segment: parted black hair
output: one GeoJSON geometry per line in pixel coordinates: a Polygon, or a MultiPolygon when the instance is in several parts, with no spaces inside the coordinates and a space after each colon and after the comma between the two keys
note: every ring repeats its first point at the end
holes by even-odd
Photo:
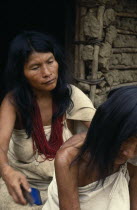
{"type": "Polygon", "coordinates": [[[111,91],[106,102],[101,105],[97,110],[89,128],[87,135],[86,140],[80,152],[79,157],[80,158],[85,154],[90,154],[89,162],[88,163],[88,167],[90,174],[96,169],[98,172],[99,180],[104,180],[109,174],[113,173],[114,166],[114,162],[117,156],[121,146],[124,141],[133,136],[137,136],[137,86],[126,86],[111,91]]]}
{"type": "Polygon", "coordinates": [[[57,106],[57,110],[53,117],[55,118],[65,113],[66,109],[70,108],[73,105],[71,99],[71,88],[68,83],[67,68],[63,51],[62,50],[51,36],[43,33],[32,31],[25,31],[15,37],[10,46],[9,50],[7,63],[5,71],[5,93],[12,92],[13,100],[17,109],[20,114],[23,125],[28,137],[30,137],[32,130],[32,124],[33,102],[33,96],[34,98],[33,92],[24,75],[24,66],[28,59],[31,53],[36,52],[46,53],[48,52],[52,52],[59,66],[58,73],[58,79],[56,88],[52,92],[53,101],[57,106]]]}

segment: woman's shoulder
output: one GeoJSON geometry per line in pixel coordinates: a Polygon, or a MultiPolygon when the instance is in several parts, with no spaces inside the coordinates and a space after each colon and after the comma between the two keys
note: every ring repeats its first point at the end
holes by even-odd
{"type": "Polygon", "coordinates": [[[93,108],[95,109],[92,103],[92,102],[88,96],[81,90],[77,87],[73,85],[70,85],[71,89],[72,92],[71,97],[74,102],[84,104],[89,103],[86,105],[89,105],[93,108]]]}
{"type": "Polygon", "coordinates": [[[61,147],[57,152],[55,160],[55,164],[59,164],[63,166],[63,164],[68,164],[68,167],[77,156],[81,147],[82,146],[85,139],[86,135],[85,133],[79,133],[81,134],[76,134],[69,138],[61,147]]]}
{"type": "Polygon", "coordinates": [[[13,130],[15,124],[16,118],[16,109],[12,101],[12,98],[10,94],[7,94],[4,98],[0,106],[0,126],[2,135],[7,137],[8,135],[8,139],[9,138],[13,130]]]}
{"type": "Polygon", "coordinates": [[[67,111],[67,119],[79,120],[84,121],[91,121],[91,119],[92,119],[94,115],[96,110],[93,105],[91,100],[90,100],[88,96],[87,96],[77,87],[73,85],[70,85],[72,93],[71,94],[71,99],[73,103],[73,108],[71,110],[67,111]]]}
{"type": "Polygon", "coordinates": [[[80,89],[76,86],[71,84],[70,84],[71,89],[72,91],[72,95],[76,94],[74,95],[78,94],[76,93],[81,94],[86,96],[86,94],[80,89]]]}
{"type": "Polygon", "coordinates": [[[1,107],[6,106],[8,106],[10,108],[11,107],[15,109],[15,107],[13,95],[11,92],[10,92],[6,94],[3,99],[1,103],[1,107]]]}
{"type": "Polygon", "coordinates": [[[6,94],[1,103],[0,108],[0,119],[2,119],[7,118],[10,122],[10,119],[15,118],[16,118],[16,116],[17,112],[16,107],[14,103],[13,96],[11,93],[7,93],[9,94],[6,94]]]}

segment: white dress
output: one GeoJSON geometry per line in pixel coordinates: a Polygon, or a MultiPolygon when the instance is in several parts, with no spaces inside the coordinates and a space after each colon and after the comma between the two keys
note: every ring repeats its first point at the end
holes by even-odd
{"type": "MultiPolygon", "coordinates": [[[[103,187],[101,183],[95,189],[97,182],[94,182],[83,187],[79,187],[79,193],[80,209],[83,210],[130,210],[129,192],[128,185],[129,179],[129,175],[127,170],[127,166],[126,164],[122,166],[121,166],[120,170],[117,172],[106,178],[103,187]]],[[[48,191],[48,198],[47,202],[43,206],[42,210],[59,210],[59,205],[57,187],[55,176],[54,176],[53,180],[49,186],[48,191]]]]}

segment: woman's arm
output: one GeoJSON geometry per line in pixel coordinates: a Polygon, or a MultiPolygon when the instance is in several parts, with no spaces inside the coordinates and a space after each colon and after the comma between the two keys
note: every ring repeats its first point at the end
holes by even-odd
{"type": "Polygon", "coordinates": [[[79,149],[83,143],[85,139],[86,135],[86,133],[80,133],[82,134],[77,134],[73,136],[66,142],[65,142],[61,148],[57,153],[55,160],[55,168],[57,184],[58,188],[59,204],[60,210],[80,210],[79,198],[78,193],[78,163],[76,162],[72,163],[79,151],[79,149]]]}
{"type": "Polygon", "coordinates": [[[128,167],[130,178],[129,186],[130,200],[130,210],[137,210],[137,166],[131,165],[133,164],[128,163],[128,167]]]}
{"type": "Polygon", "coordinates": [[[8,160],[7,154],[10,140],[14,126],[16,118],[16,111],[14,106],[11,102],[11,99],[9,95],[7,95],[4,99],[1,105],[0,110],[0,173],[7,186],[8,190],[10,194],[13,198],[15,202],[22,204],[26,204],[26,201],[23,196],[20,186],[21,184],[28,192],[29,187],[28,183],[24,175],[17,171],[16,171],[9,165],[8,160]]]}
{"type": "Polygon", "coordinates": [[[11,105],[10,100],[10,96],[6,96],[3,101],[0,108],[0,170],[1,174],[3,170],[4,169],[9,166],[8,163],[7,153],[9,145],[10,138],[12,133],[12,131],[14,127],[16,116],[15,109],[13,105],[11,105]]]}

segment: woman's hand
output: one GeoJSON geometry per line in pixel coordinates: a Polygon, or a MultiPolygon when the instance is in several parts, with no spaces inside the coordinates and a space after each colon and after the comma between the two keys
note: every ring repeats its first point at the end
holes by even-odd
{"type": "Polygon", "coordinates": [[[8,189],[10,195],[11,195],[15,202],[23,205],[27,204],[27,202],[23,196],[21,188],[21,185],[26,191],[30,192],[31,190],[27,181],[26,177],[24,175],[17,171],[12,168],[11,166],[7,165],[8,166],[4,166],[2,170],[2,174],[1,172],[2,177],[5,182],[8,189]]]}

